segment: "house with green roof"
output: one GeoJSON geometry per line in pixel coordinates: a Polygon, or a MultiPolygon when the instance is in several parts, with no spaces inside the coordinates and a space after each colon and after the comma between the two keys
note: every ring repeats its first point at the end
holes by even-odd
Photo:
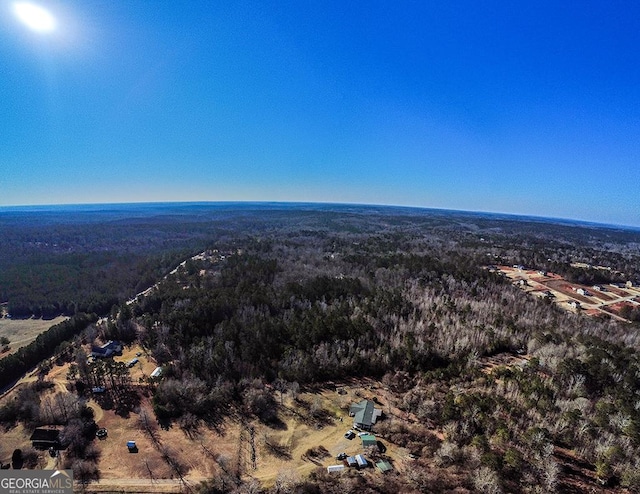
{"type": "Polygon", "coordinates": [[[370,430],[377,420],[382,414],[382,410],[375,408],[375,403],[370,400],[362,400],[361,402],[351,405],[350,410],[350,416],[352,416],[354,420],[354,427],[356,427],[365,430],[370,430]]]}

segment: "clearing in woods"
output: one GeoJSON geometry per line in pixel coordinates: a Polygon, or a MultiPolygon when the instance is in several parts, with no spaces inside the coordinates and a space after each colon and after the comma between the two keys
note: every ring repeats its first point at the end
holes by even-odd
{"type": "MultiPolygon", "coordinates": [[[[150,391],[138,380],[156,368],[156,362],[138,346],[127,347],[116,360],[127,362],[137,355],[138,363],[130,369],[134,388],[140,399],[140,405],[126,417],[118,416],[113,409],[105,409],[91,396],[88,405],[94,409],[97,426],[109,430],[104,440],[95,439],[93,443],[99,452],[100,481],[86,486],[86,492],[111,492],[115,489],[122,492],[181,492],[183,486],[177,471],[167,462],[167,456],[174,460],[188,484],[192,486],[204,480],[221,474],[224,468],[232,476],[239,474],[245,479],[252,477],[265,486],[272,486],[278,477],[303,478],[315,469],[339,463],[334,457],[343,452],[352,455],[364,452],[360,439],[347,440],[343,434],[353,425],[348,413],[349,405],[364,398],[372,399],[376,396],[387,418],[405,416],[393,406],[387,390],[377,382],[369,379],[341,383],[337,393],[335,385],[300,393],[295,401],[288,392],[282,396],[274,391],[278,409],[277,419],[272,424],[265,424],[251,416],[245,416],[239,411],[223,419],[214,428],[203,425],[185,432],[176,422],[163,429],[156,420],[152,408],[150,391]],[[126,441],[136,441],[137,452],[129,453],[126,441]],[[140,417],[147,415],[151,435],[140,417]]],[[[0,450],[0,460],[7,462],[14,448],[29,449],[28,432],[20,425],[4,436],[0,450]]],[[[53,366],[46,379],[56,385],[42,394],[68,393],[67,382],[68,364],[53,366]]],[[[393,461],[395,470],[402,471],[408,451],[381,438],[387,448],[386,455],[393,461]]],[[[35,381],[36,375],[29,375],[22,380],[1,399],[0,406],[28,383],[35,381]]],[[[49,460],[47,451],[42,451],[39,460],[43,466],[49,460]]],[[[58,460],[63,461],[66,453],[63,449],[58,460]]],[[[369,468],[369,474],[376,475],[376,471],[369,468]]]]}
{"type": "MultiPolygon", "coordinates": [[[[270,486],[282,475],[300,480],[317,468],[340,463],[334,457],[343,452],[352,455],[364,452],[359,438],[348,440],[343,435],[353,424],[347,410],[349,403],[361,399],[356,395],[363,391],[362,387],[353,387],[344,395],[338,395],[335,390],[326,389],[300,394],[297,401],[286,395],[280,405],[280,397],[277,393],[278,417],[275,423],[265,424],[254,418],[237,416],[225,419],[215,428],[202,427],[185,433],[176,423],[166,429],[157,426],[148,398],[143,397],[141,407],[149,416],[160,448],[143,429],[139,414],[134,413],[127,419],[117,416],[113,410],[104,410],[98,422],[98,426],[108,428],[109,434],[104,441],[95,441],[100,450],[99,468],[101,472],[101,480],[97,485],[89,486],[89,490],[98,491],[119,485],[119,479],[139,479],[157,485],[161,479],[178,479],[163,457],[162,451],[164,447],[184,466],[185,478],[191,485],[221,473],[223,467],[233,475],[239,473],[243,478],[253,477],[265,486],[270,486]],[[126,442],[134,439],[138,448],[137,453],[127,453],[126,442]],[[313,409],[321,410],[317,420],[310,415],[313,409]],[[319,454],[309,453],[315,449],[319,454]]],[[[387,447],[386,455],[394,460],[395,469],[402,469],[403,459],[409,453],[396,445],[383,441],[387,447]]],[[[377,473],[372,468],[370,474],[377,473]]]]}

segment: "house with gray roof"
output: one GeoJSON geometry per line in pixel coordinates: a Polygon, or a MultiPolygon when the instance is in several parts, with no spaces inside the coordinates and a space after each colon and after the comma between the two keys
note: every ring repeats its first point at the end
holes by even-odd
{"type": "Polygon", "coordinates": [[[350,410],[350,416],[352,416],[354,420],[354,426],[364,430],[370,430],[377,420],[382,414],[382,410],[375,408],[375,403],[370,400],[362,400],[361,402],[351,405],[350,410]]]}
{"type": "Polygon", "coordinates": [[[111,357],[115,354],[122,354],[122,346],[120,342],[111,340],[99,347],[94,346],[92,347],[91,356],[95,358],[107,358],[111,357]]]}

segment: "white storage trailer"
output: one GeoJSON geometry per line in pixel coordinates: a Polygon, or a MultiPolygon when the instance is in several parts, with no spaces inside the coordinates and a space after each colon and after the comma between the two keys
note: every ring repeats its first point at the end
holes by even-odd
{"type": "Polygon", "coordinates": [[[368,462],[364,457],[363,455],[359,454],[355,456],[358,466],[358,468],[363,468],[368,466],[368,462]]]}

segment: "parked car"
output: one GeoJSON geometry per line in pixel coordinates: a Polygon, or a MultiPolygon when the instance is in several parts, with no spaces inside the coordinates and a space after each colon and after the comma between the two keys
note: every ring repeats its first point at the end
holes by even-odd
{"type": "Polygon", "coordinates": [[[344,452],[342,452],[336,456],[336,460],[342,460],[346,459],[348,455],[344,452]]]}
{"type": "Polygon", "coordinates": [[[353,430],[348,430],[344,435],[344,437],[350,440],[351,440],[357,436],[353,430]]]}

